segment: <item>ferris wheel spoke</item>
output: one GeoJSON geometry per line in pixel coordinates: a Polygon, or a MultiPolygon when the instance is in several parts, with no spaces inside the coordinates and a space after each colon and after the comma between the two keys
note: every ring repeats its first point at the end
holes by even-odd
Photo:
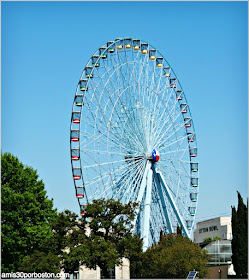
{"type": "MultiPolygon", "coordinates": [[[[127,190],[127,185],[128,183],[130,187],[132,185],[136,186],[137,183],[140,179],[142,171],[144,168],[144,160],[141,160],[141,161],[137,163],[136,168],[132,168],[132,166],[130,170],[128,169],[123,173],[119,176],[122,178],[124,178],[123,181],[124,182],[121,186],[119,191],[118,194],[123,193],[123,190],[124,192],[126,188],[127,190]],[[130,184],[130,180],[132,180],[132,184],[130,184]],[[126,179],[125,177],[126,175],[126,179]]],[[[134,191],[136,190],[132,190],[132,192],[130,192],[130,196],[134,195],[134,191]]],[[[122,197],[124,196],[123,194],[122,197]]]]}
{"type": "Polygon", "coordinates": [[[145,169],[146,163],[145,161],[141,161],[138,165],[137,169],[136,176],[135,175],[136,180],[134,180],[134,186],[135,186],[133,190],[129,194],[127,201],[130,201],[131,198],[134,197],[133,200],[134,200],[137,195],[138,189],[138,187],[140,183],[142,180],[143,174],[145,169]]]}
{"type": "Polygon", "coordinates": [[[173,122],[172,123],[168,125],[168,126],[163,133],[162,135],[161,133],[159,140],[158,138],[156,142],[157,144],[155,145],[160,146],[164,144],[171,136],[176,135],[176,134],[180,129],[184,128],[184,123],[181,124],[176,126],[173,122]],[[170,133],[172,134],[169,134],[170,133]],[[170,135],[167,135],[168,134],[170,135]],[[160,142],[160,145],[159,144],[160,142]]]}
{"type": "Polygon", "coordinates": [[[155,142],[159,141],[166,135],[167,135],[168,130],[172,127],[173,130],[174,128],[173,123],[174,125],[174,123],[180,115],[179,113],[172,121],[172,117],[169,117],[169,114],[170,116],[172,112],[165,108],[164,113],[163,111],[160,117],[163,118],[164,116],[165,120],[164,119],[163,123],[161,119],[159,119],[157,127],[155,128],[158,132],[156,137],[155,142]],[[165,116],[166,112],[168,114],[165,116]],[[163,130],[163,134],[162,132],[163,130]],[[162,138],[159,138],[160,137],[162,138]]]}
{"type": "MultiPolygon", "coordinates": [[[[113,133],[113,131],[109,129],[102,125],[98,127],[100,128],[99,129],[103,127],[104,130],[105,128],[105,131],[101,133],[102,132],[98,132],[101,134],[97,136],[96,135],[92,135],[92,139],[88,144],[90,144],[95,141],[100,139],[100,137],[104,136],[108,139],[110,138],[110,134],[112,134],[112,136],[111,141],[117,145],[116,147],[120,147],[122,146],[121,143],[130,145],[132,143],[125,141],[124,143],[124,138],[121,138],[118,133],[113,133]],[[117,138],[116,141],[112,137],[117,138]]],[[[137,147],[138,142],[136,142],[131,146],[136,147],[137,147]]],[[[93,129],[95,127],[92,124],[88,123],[93,129]]],[[[90,135],[89,133],[85,133],[88,135],[88,140],[90,135]]],[[[87,146],[87,144],[86,144],[83,148],[87,146]]],[[[124,146],[124,149],[126,149],[126,146],[124,146]]],[[[132,137],[133,141],[135,140],[132,137]]]]}

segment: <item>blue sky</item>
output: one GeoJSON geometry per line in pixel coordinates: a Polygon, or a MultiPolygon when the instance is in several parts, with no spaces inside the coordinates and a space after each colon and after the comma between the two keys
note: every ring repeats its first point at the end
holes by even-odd
{"type": "Polygon", "coordinates": [[[72,106],[77,83],[85,65],[94,52],[107,41],[120,37],[139,38],[148,42],[161,52],[175,71],[185,92],[194,122],[198,144],[200,175],[200,190],[197,216],[197,220],[223,215],[230,215],[232,205],[237,205],[236,189],[240,191],[245,200],[248,195],[248,122],[248,39],[247,35],[248,5],[247,1],[201,2],[34,2],[3,2],[1,4],[2,45],[1,122],[1,144],[3,152],[10,152],[18,157],[24,164],[34,167],[45,184],[48,196],[54,199],[54,204],[60,211],[66,209],[79,213],[78,204],[75,196],[71,170],[69,137],[72,106]]]}

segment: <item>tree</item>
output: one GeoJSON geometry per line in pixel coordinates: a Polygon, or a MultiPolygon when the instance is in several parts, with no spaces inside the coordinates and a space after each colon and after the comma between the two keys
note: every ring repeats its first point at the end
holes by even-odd
{"type": "Polygon", "coordinates": [[[201,278],[208,276],[208,269],[206,265],[208,261],[208,256],[207,252],[203,250],[196,244],[186,237],[173,233],[175,234],[169,234],[165,236],[160,240],[158,244],[153,246],[146,251],[143,256],[143,263],[142,268],[141,277],[146,278],[186,278],[189,272],[194,269],[199,272],[198,276],[201,278]]]}
{"type": "Polygon", "coordinates": [[[2,205],[1,217],[2,239],[2,272],[13,272],[17,271],[25,257],[40,249],[44,239],[52,236],[51,223],[56,214],[56,209],[53,209],[53,201],[47,197],[43,182],[39,180],[36,170],[30,167],[25,166],[14,156],[9,153],[5,153],[1,155],[1,175],[2,189],[1,193],[2,205]]]}
{"type": "Polygon", "coordinates": [[[78,270],[79,264],[83,264],[92,269],[96,269],[96,265],[100,267],[105,278],[109,278],[108,269],[121,264],[123,257],[129,258],[132,263],[141,252],[142,254],[142,240],[132,234],[132,221],[135,216],[135,210],[138,205],[137,203],[130,203],[123,205],[120,201],[116,201],[112,199],[101,199],[95,200],[86,206],[86,215],[79,221],[78,228],[76,228],[68,235],[69,241],[69,251],[64,258],[64,268],[66,272],[78,270]]]}
{"type": "Polygon", "coordinates": [[[211,238],[213,237],[209,237],[205,238],[203,242],[210,242],[220,240],[222,239],[218,236],[214,236],[216,237],[211,238]]]}
{"type": "Polygon", "coordinates": [[[25,257],[21,263],[20,270],[24,272],[41,272],[56,273],[60,272],[62,266],[61,264],[67,254],[64,253],[65,249],[69,244],[69,242],[73,242],[73,237],[70,241],[68,238],[68,233],[72,231],[76,227],[78,223],[78,216],[74,213],[66,209],[65,211],[58,213],[54,219],[51,223],[51,230],[52,234],[42,240],[40,248],[33,253],[25,257]]]}
{"type": "Polygon", "coordinates": [[[242,198],[239,192],[237,192],[238,198],[238,205],[237,210],[233,205],[232,210],[232,233],[233,237],[232,242],[232,262],[234,266],[234,269],[238,278],[248,278],[248,207],[244,203],[242,198]]]}
{"type": "Polygon", "coordinates": [[[54,252],[50,252],[46,253],[43,251],[35,251],[35,252],[28,256],[24,257],[24,258],[19,268],[20,270],[21,271],[29,273],[35,272],[38,273],[42,273],[46,272],[49,273],[59,273],[60,271],[60,257],[55,254],[54,252]]]}
{"type": "Polygon", "coordinates": [[[177,234],[183,235],[182,234],[182,226],[177,225],[177,234]]]}

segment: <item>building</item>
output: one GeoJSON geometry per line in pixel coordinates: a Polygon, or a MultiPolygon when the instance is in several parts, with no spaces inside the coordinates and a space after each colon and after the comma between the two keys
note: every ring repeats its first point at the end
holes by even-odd
{"type": "Polygon", "coordinates": [[[197,228],[194,233],[194,242],[200,245],[202,249],[207,251],[210,256],[210,259],[208,263],[211,279],[225,279],[236,274],[233,269],[232,258],[232,245],[231,247],[232,234],[231,217],[219,217],[217,218],[211,219],[197,223],[197,228]],[[211,240],[217,237],[221,240],[211,240]]]}
{"type": "Polygon", "coordinates": [[[210,237],[213,238],[217,236],[221,238],[223,240],[232,240],[232,234],[231,217],[220,217],[216,218],[207,220],[197,223],[197,228],[195,232],[194,233],[194,242],[198,244],[199,244],[203,243],[205,239],[210,237]]]}
{"type": "MultiPolygon", "coordinates": [[[[97,265],[96,269],[90,269],[83,265],[79,267],[79,271],[76,271],[67,278],[63,275],[63,271],[61,272],[62,274],[61,279],[103,279],[103,276],[101,272],[101,270],[97,265]]],[[[114,269],[109,269],[109,278],[107,279],[130,279],[130,264],[128,259],[124,258],[123,257],[122,264],[119,266],[116,265],[114,269]]]]}

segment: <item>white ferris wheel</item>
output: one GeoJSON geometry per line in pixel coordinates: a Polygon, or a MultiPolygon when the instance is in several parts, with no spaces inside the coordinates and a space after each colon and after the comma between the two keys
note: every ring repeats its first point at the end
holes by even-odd
{"type": "Polygon", "coordinates": [[[85,205],[94,199],[103,198],[109,198],[120,199],[123,204],[132,201],[141,203],[137,212],[134,230],[144,239],[144,250],[159,240],[160,232],[170,233],[175,232],[178,225],[182,227],[183,234],[189,237],[193,227],[198,195],[198,169],[196,136],[188,102],[180,83],[173,70],[164,57],[153,47],[143,40],[128,38],[119,38],[105,44],[94,53],[86,65],[81,76],[77,87],[73,104],[70,135],[70,148],[73,179],[77,197],[83,216],[85,205]]]}

